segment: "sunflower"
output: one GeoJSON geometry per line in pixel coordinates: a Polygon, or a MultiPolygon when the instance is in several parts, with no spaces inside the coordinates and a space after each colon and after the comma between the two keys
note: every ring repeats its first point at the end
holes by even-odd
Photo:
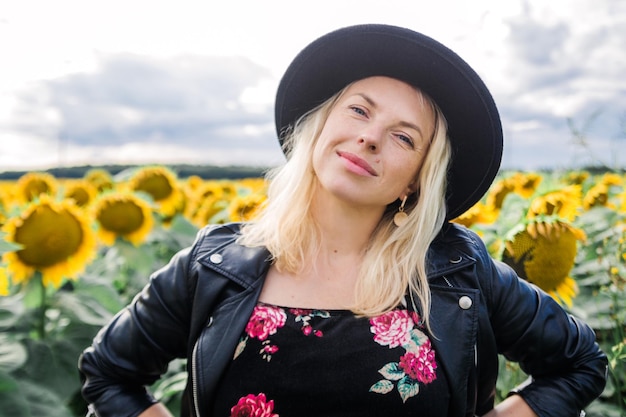
{"type": "Polygon", "coordinates": [[[617,197],[617,198],[620,203],[618,210],[622,213],[626,214],[626,189],[620,193],[617,197]]]}
{"type": "Polygon", "coordinates": [[[482,202],[478,202],[467,211],[451,221],[465,226],[470,227],[475,224],[492,224],[496,220],[498,216],[498,212],[491,207],[486,205],[482,202]]]}
{"type": "Polygon", "coordinates": [[[19,202],[25,203],[30,202],[41,195],[53,195],[56,193],[57,185],[57,180],[53,175],[43,172],[29,172],[20,177],[17,182],[17,194],[16,196],[19,202]]]}
{"type": "Polygon", "coordinates": [[[530,172],[531,173],[517,173],[512,176],[507,180],[514,186],[514,192],[525,198],[529,198],[534,194],[542,179],[542,178],[539,174],[530,172]]]}
{"type": "Polygon", "coordinates": [[[490,189],[487,195],[486,201],[486,205],[493,211],[499,211],[502,207],[506,196],[511,193],[515,191],[516,188],[515,183],[508,178],[500,180],[493,185],[490,189]]]}
{"type": "Polygon", "coordinates": [[[221,188],[223,198],[233,198],[237,196],[238,192],[237,188],[237,183],[233,181],[227,180],[216,181],[217,185],[221,188]]]}
{"type": "Polygon", "coordinates": [[[133,191],[144,192],[151,196],[151,197],[156,204],[160,213],[167,217],[172,217],[181,210],[184,205],[183,198],[183,194],[179,187],[176,175],[170,170],[164,167],[156,166],[143,168],[137,171],[130,181],[130,187],[133,191]]]}
{"type": "Polygon", "coordinates": [[[110,192],[102,195],[94,204],[93,208],[95,217],[99,226],[98,235],[101,241],[108,245],[113,245],[118,237],[137,245],[143,242],[153,227],[154,223],[151,207],[147,202],[131,192],[110,192]]]}
{"type": "Polygon", "coordinates": [[[578,216],[580,208],[582,204],[582,191],[580,185],[570,185],[556,191],[552,191],[536,197],[531,201],[527,217],[531,219],[542,216],[556,216],[572,222],[578,216]]]}
{"type": "Polygon", "coordinates": [[[37,271],[41,272],[44,285],[59,288],[64,278],[75,279],[95,256],[96,248],[95,235],[91,227],[91,219],[70,201],[55,202],[50,196],[43,194],[29,205],[20,215],[9,219],[3,228],[7,235],[7,241],[21,245],[21,249],[3,254],[3,261],[8,264],[8,271],[14,283],[19,284],[27,280],[37,271]]]}
{"type": "Polygon", "coordinates": [[[98,192],[106,191],[114,188],[114,181],[110,173],[103,169],[91,169],[86,172],[84,176],[84,180],[92,184],[96,188],[98,192]]]}
{"type": "Polygon", "coordinates": [[[569,184],[580,185],[584,183],[589,177],[590,176],[589,172],[585,171],[572,171],[574,172],[570,172],[564,177],[565,181],[569,184]]]}
{"type": "Polygon", "coordinates": [[[196,175],[191,175],[187,177],[187,178],[183,183],[183,188],[191,192],[198,189],[204,182],[204,181],[200,176],[196,175]]]}
{"type": "Polygon", "coordinates": [[[9,290],[10,286],[7,273],[6,268],[2,266],[0,266],[0,296],[8,296],[10,292],[9,290]]]}
{"type": "Polygon", "coordinates": [[[1,191],[0,192],[0,226],[1,226],[5,223],[6,219],[6,214],[8,210],[8,203],[6,202],[4,197],[1,191]]]}
{"type": "Polygon", "coordinates": [[[605,183],[599,182],[588,190],[583,199],[582,203],[585,210],[588,210],[594,207],[601,206],[607,206],[609,202],[609,188],[605,183]]]}
{"type": "Polygon", "coordinates": [[[614,185],[615,186],[619,186],[623,184],[623,178],[619,174],[613,173],[605,173],[600,180],[600,181],[608,186],[614,185]]]}
{"type": "Polygon", "coordinates": [[[577,248],[577,241],[586,238],[583,231],[559,220],[552,221],[530,221],[520,230],[512,233],[512,237],[506,239],[502,260],[513,268],[519,276],[537,285],[558,301],[571,306],[573,297],[578,293],[576,282],[568,275],[574,264],[577,248]]]}
{"type": "Polygon", "coordinates": [[[258,213],[265,202],[266,198],[263,194],[252,193],[244,196],[237,196],[230,201],[228,211],[230,220],[236,222],[252,220],[258,213]]]}
{"type": "Polygon", "coordinates": [[[266,194],[268,183],[266,179],[261,177],[257,178],[245,178],[239,181],[239,186],[245,188],[249,190],[253,193],[266,194]]]}
{"type": "Polygon", "coordinates": [[[207,181],[195,185],[195,189],[190,191],[189,198],[185,213],[186,217],[194,221],[198,215],[198,211],[207,205],[206,201],[210,201],[212,203],[215,201],[224,199],[224,189],[218,181],[207,181]]]}
{"type": "Polygon", "coordinates": [[[85,207],[89,205],[96,198],[98,191],[96,187],[92,183],[85,180],[78,180],[74,181],[67,181],[64,193],[64,197],[70,199],[74,200],[76,204],[80,207],[85,207]]]}
{"type": "Polygon", "coordinates": [[[207,224],[224,223],[229,219],[220,217],[218,220],[215,216],[222,212],[229,207],[229,201],[218,198],[209,198],[202,201],[191,220],[193,224],[200,228],[206,226],[207,224]]]}

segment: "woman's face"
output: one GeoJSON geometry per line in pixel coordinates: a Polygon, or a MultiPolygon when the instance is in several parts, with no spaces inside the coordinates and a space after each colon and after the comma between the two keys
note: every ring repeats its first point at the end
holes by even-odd
{"type": "Polygon", "coordinates": [[[313,151],[313,168],[322,189],[335,197],[355,205],[368,206],[381,210],[394,201],[415,191],[415,179],[420,168],[434,130],[434,113],[424,97],[413,86],[389,77],[375,76],[358,81],[349,86],[333,107],[313,151]]]}

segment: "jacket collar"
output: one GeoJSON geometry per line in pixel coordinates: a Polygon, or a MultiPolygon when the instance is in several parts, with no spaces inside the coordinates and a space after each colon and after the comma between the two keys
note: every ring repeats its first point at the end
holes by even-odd
{"type": "MultiPolygon", "coordinates": [[[[271,255],[267,249],[262,247],[246,247],[235,242],[239,236],[240,224],[231,224],[215,228],[207,235],[211,234],[211,239],[203,239],[198,256],[198,262],[203,265],[226,276],[235,282],[247,288],[254,285],[260,278],[264,277],[271,263],[271,255]]],[[[428,280],[447,275],[474,264],[476,260],[466,248],[475,244],[473,236],[460,226],[448,224],[437,237],[431,246],[428,256],[428,280]]]]}
{"type": "Polygon", "coordinates": [[[245,247],[236,242],[239,236],[240,224],[231,224],[219,227],[206,234],[205,238],[210,235],[211,239],[204,239],[200,244],[202,248],[199,252],[197,260],[200,264],[217,272],[227,277],[245,288],[253,286],[259,279],[264,277],[271,263],[271,255],[265,247],[245,247]]]}

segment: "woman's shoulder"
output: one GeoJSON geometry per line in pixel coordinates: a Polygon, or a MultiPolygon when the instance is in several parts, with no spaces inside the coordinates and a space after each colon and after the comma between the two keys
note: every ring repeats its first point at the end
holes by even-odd
{"type": "Polygon", "coordinates": [[[240,244],[238,240],[241,236],[241,229],[244,223],[225,223],[227,224],[209,225],[199,230],[195,241],[190,249],[191,253],[191,262],[194,264],[198,263],[210,266],[219,266],[221,270],[228,270],[234,274],[239,274],[246,270],[252,270],[256,271],[265,269],[267,261],[270,258],[269,253],[265,247],[251,247],[240,244]]]}
{"type": "Polygon", "coordinates": [[[215,249],[216,248],[236,242],[241,234],[241,223],[227,223],[225,224],[214,224],[206,225],[197,232],[196,237],[191,249],[194,252],[199,256],[215,249]]]}
{"type": "Polygon", "coordinates": [[[429,262],[430,266],[429,275],[430,277],[448,273],[478,264],[480,268],[491,268],[491,258],[483,242],[478,234],[462,225],[451,223],[447,223],[432,243],[429,249],[429,262]]]}
{"type": "Polygon", "coordinates": [[[456,223],[451,222],[444,224],[444,225],[432,244],[432,248],[436,249],[440,247],[448,247],[452,246],[460,248],[465,246],[469,250],[480,251],[484,250],[484,243],[478,234],[465,226],[456,223]]]}
{"type": "Polygon", "coordinates": [[[207,240],[236,238],[241,234],[242,223],[232,222],[233,223],[215,224],[209,224],[203,227],[198,231],[196,239],[196,244],[201,244],[207,240]]]}

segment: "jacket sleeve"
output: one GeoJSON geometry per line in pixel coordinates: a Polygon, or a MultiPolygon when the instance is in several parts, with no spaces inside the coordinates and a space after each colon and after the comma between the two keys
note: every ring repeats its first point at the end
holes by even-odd
{"type": "Polygon", "coordinates": [[[92,345],[83,352],[79,360],[79,370],[83,384],[82,391],[83,397],[90,403],[90,407],[99,417],[134,417],[157,401],[148,392],[145,387],[155,382],[167,369],[168,364],[173,358],[186,356],[189,330],[190,298],[188,286],[189,260],[192,252],[191,248],[177,253],[166,266],[153,274],[145,288],[135,297],[131,304],[121,311],[97,334],[92,345]]]}
{"type": "Polygon", "coordinates": [[[607,358],[596,343],[594,331],[586,324],[568,313],[550,296],[537,287],[518,277],[510,267],[497,261],[485,260],[491,267],[493,280],[486,286],[488,301],[490,305],[490,317],[499,352],[512,361],[519,363],[522,370],[530,376],[529,381],[512,391],[522,396],[539,417],[578,417],[581,410],[600,395],[604,388],[607,376],[607,358]]]}

